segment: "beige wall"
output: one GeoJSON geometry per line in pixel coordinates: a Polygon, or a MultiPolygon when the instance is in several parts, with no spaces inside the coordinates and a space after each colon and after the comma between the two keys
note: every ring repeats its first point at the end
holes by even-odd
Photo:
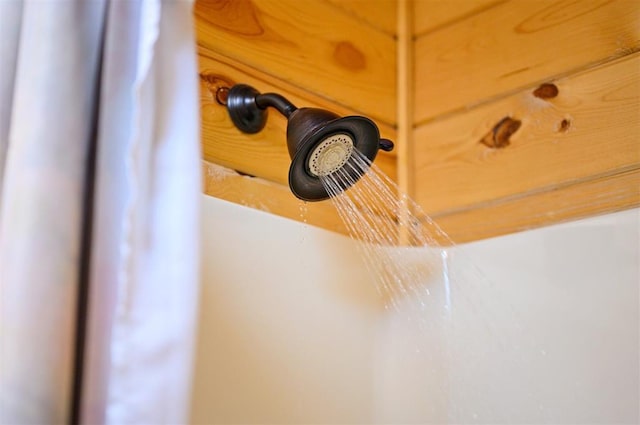
{"type": "Polygon", "coordinates": [[[398,309],[385,310],[353,242],[337,234],[204,196],[204,261],[199,338],[192,415],[193,423],[326,423],[546,423],[636,423],[638,419],[639,334],[638,309],[640,211],[634,210],[493,239],[449,250],[446,264],[450,271],[429,283],[430,293],[423,308],[413,296],[398,300],[398,309]]]}
{"type": "Polygon", "coordinates": [[[344,237],[264,213],[206,197],[204,201],[204,264],[200,340],[195,378],[194,423],[335,423],[340,422],[365,423],[373,420],[374,386],[373,360],[376,326],[381,313],[381,304],[362,265],[354,244],[344,237]]]}

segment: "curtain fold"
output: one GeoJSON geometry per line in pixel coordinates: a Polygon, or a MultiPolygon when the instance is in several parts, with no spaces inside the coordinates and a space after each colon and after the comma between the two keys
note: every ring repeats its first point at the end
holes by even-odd
{"type": "Polygon", "coordinates": [[[82,229],[88,153],[93,142],[91,138],[95,122],[93,104],[95,97],[105,4],[100,1],[82,3],[25,1],[18,22],[5,22],[17,16],[2,15],[0,27],[20,27],[14,63],[3,64],[2,69],[13,70],[13,90],[3,91],[2,105],[11,105],[10,110],[3,110],[2,122],[8,122],[0,143],[6,153],[0,214],[0,346],[2,350],[0,376],[0,410],[3,423],[63,423],[69,419],[74,367],[75,317],[81,254],[82,229]]]}
{"type": "Polygon", "coordinates": [[[191,369],[199,278],[199,226],[200,168],[199,121],[196,54],[190,1],[48,1],[3,2],[0,6],[0,54],[9,59],[0,76],[0,374],[0,423],[64,423],[69,421],[73,395],[72,384],[82,359],[81,416],[83,423],[185,423],[188,419],[191,369]],[[88,283],[89,292],[86,343],[81,359],[74,355],[78,326],[76,314],[79,286],[88,283]],[[82,261],[90,261],[88,282],[81,282],[82,261]],[[88,251],[81,249],[85,229],[91,229],[88,251]],[[92,217],[84,217],[86,201],[93,199],[92,217]],[[96,149],[95,173],[89,171],[91,150],[96,149]],[[87,188],[93,188],[93,197],[87,197],[87,188]]]}
{"type": "MultiPolygon", "coordinates": [[[[100,140],[116,152],[109,158],[101,154],[97,180],[97,220],[94,241],[99,248],[93,253],[95,291],[92,304],[102,303],[105,298],[115,301],[103,317],[112,317],[111,321],[103,321],[101,330],[93,329],[94,336],[109,331],[112,335],[110,346],[99,355],[110,363],[95,364],[92,370],[108,380],[108,390],[93,399],[93,406],[86,406],[99,416],[87,416],[89,423],[102,421],[101,412],[106,411],[105,422],[116,424],[137,423],[140,417],[151,423],[182,423],[188,417],[193,345],[198,289],[200,166],[198,90],[194,35],[190,2],[142,2],[138,11],[124,12],[136,5],[113,3],[109,22],[116,26],[113,32],[115,38],[121,38],[125,20],[121,16],[136,17],[138,30],[134,66],[126,58],[128,51],[122,48],[122,40],[114,40],[115,69],[120,72],[105,75],[105,83],[118,86],[122,95],[117,112],[126,117],[127,128],[117,128],[105,118],[100,140]],[[118,280],[117,297],[110,296],[108,282],[118,280]],[[113,169],[119,170],[119,181],[113,181],[113,169]],[[127,78],[122,77],[122,69],[127,69],[127,78]]],[[[88,374],[88,382],[97,382],[88,374]]]]}
{"type": "Polygon", "coordinates": [[[20,1],[5,1],[0,3],[0,58],[3,58],[3,64],[0,74],[0,201],[2,198],[2,189],[4,177],[4,168],[8,145],[9,131],[12,113],[12,107],[19,42],[23,8],[23,3],[20,1]]]}

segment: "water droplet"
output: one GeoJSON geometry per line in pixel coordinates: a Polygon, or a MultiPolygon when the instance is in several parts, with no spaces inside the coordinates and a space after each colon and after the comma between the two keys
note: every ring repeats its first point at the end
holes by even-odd
{"type": "Polygon", "coordinates": [[[303,223],[307,223],[307,212],[308,214],[307,202],[305,201],[301,201],[299,205],[299,208],[300,218],[303,223]]]}

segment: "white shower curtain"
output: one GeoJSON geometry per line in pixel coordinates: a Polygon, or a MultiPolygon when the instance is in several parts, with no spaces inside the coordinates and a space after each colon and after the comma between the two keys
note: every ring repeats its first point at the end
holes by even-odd
{"type": "Polygon", "coordinates": [[[200,163],[196,54],[190,1],[11,1],[0,1],[0,54],[3,59],[0,82],[0,423],[65,423],[72,417],[85,423],[183,423],[187,421],[198,286],[200,163]]]}

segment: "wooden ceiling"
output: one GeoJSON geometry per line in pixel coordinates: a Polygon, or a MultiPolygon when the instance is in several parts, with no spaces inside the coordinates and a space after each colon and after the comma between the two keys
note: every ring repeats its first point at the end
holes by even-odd
{"type": "Polygon", "coordinates": [[[247,82],[263,92],[280,92],[299,106],[322,107],[343,115],[360,114],[376,120],[383,136],[396,141],[396,151],[382,154],[375,162],[432,216],[456,242],[474,240],[640,205],[640,4],[633,0],[601,1],[377,0],[199,0],[195,8],[200,66],[205,193],[346,234],[346,230],[329,202],[301,204],[287,189],[289,161],[285,141],[286,120],[273,112],[264,131],[250,136],[240,133],[230,122],[225,108],[214,101],[217,88],[247,82]]]}

